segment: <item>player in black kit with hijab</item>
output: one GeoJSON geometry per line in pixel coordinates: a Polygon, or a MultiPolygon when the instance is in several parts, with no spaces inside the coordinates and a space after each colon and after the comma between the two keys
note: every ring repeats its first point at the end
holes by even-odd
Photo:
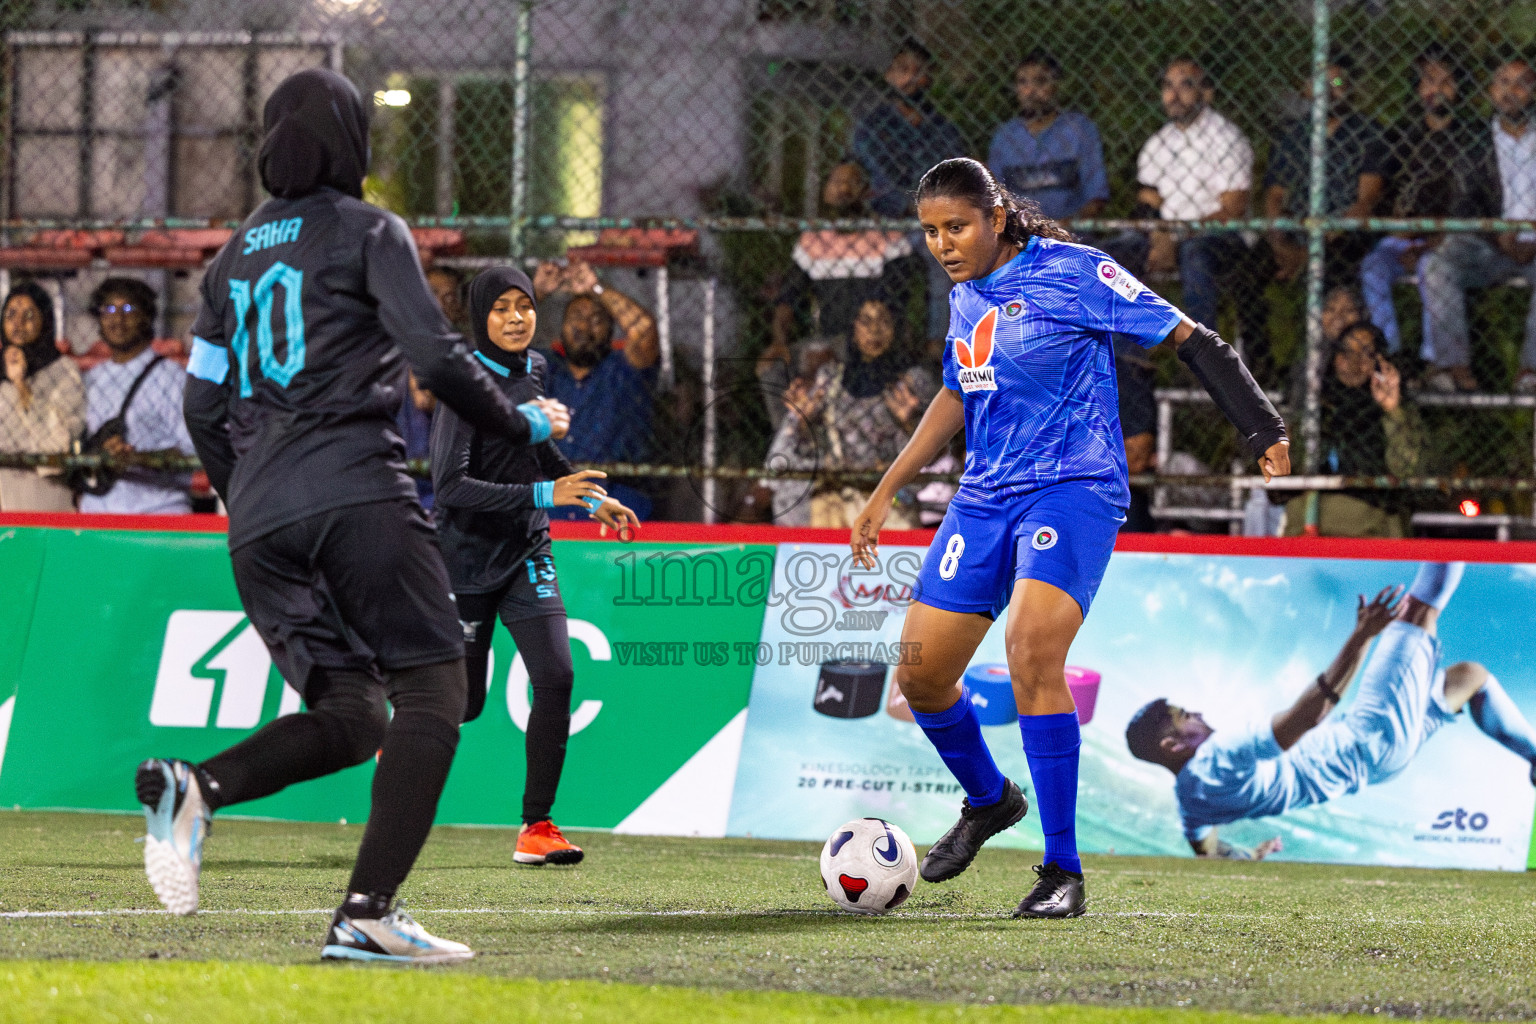
{"type": "MultiPolygon", "coordinates": [[[[479,717],[486,701],[488,658],[497,616],[506,625],[528,670],[534,695],[527,723],[523,821],[513,858],[518,864],[577,864],[584,852],[564,838],[550,817],[563,766],[569,729],[573,674],[566,615],[550,545],[547,509],[558,505],[585,506],[593,517],[622,534],[639,526],[634,512],[606,494],[597,481],[606,475],[597,471],[576,472],[551,440],[529,448],[478,428],[448,409],[434,418],[431,460],[441,543],[463,624],[469,692],[465,721],[479,717]]],[[[502,266],[481,272],[468,287],[468,303],[477,356],[491,372],[510,402],[519,403],[542,397],[547,368],[543,356],[529,349],[537,323],[534,286],[521,270],[502,266]]]]}
{"type": "Polygon", "coordinates": [[[373,778],[371,810],[345,900],[334,916],[322,957],[423,963],[463,960],[473,955],[467,946],[434,937],[391,904],[429,833],[456,748],[466,692],[462,634],[441,555],[405,467],[394,420],[406,386],[406,363],[445,404],[509,444],[536,445],[569,425],[564,407],[542,400],[515,407],[446,321],[429,291],[410,232],[399,218],[361,201],[368,150],[368,110],[352,83],[330,71],[308,70],[284,80],[266,102],[259,168],[271,198],[252,214],[215,258],[204,277],[184,410],[201,462],[230,510],[229,545],[240,602],[283,676],[304,698],[306,711],[279,718],[232,748],[202,763],[153,758],[139,766],[135,787],[147,817],[146,871],[158,897],[175,914],[195,911],[203,841],[213,812],[380,756],[373,778]]]}

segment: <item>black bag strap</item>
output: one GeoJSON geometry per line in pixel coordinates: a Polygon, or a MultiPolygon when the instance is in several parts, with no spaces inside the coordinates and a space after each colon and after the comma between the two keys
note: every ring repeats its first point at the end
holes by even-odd
{"type": "Polygon", "coordinates": [[[157,354],[143,370],[136,377],[126,394],[115,419],[122,419],[126,414],[133,400],[144,382],[157,365],[164,361],[165,357],[157,354]]]}

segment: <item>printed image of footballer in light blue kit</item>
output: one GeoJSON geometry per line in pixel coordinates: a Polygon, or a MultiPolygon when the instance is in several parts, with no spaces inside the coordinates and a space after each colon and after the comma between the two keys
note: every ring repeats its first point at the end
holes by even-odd
{"type": "Polygon", "coordinates": [[[1331,664],[1294,703],[1254,730],[1214,731],[1201,715],[1159,698],[1140,708],[1127,727],[1126,738],[1132,755],[1172,771],[1185,836],[1198,856],[1257,860],[1278,848],[1278,840],[1269,840],[1250,851],[1220,840],[1216,826],[1244,819],[1266,817],[1331,800],[1389,780],[1401,773],[1436,732],[1466,709],[1480,731],[1527,761],[1536,784],[1536,731],[1485,666],[1469,661],[1442,667],[1437,621],[1463,576],[1462,563],[1423,564],[1404,597],[1402,586],[1385,588],[1371,603],[1360,596],[1355,627],[1331,664]],[[1332,713],[1365,660],[1354,700],[1346,711],[1332,713]]]}
{"type": "Polygon", "coordinates": [[[923,879],[938,883],[963,873],[989,838],[1023,820],[1029,804],[1019,786],[1002,775],[982,740],[979,721],[960,679],[996,617],[1006,614],[1006,648],[1022,738],[1039,809],[1046,847],[1037,882],[1013,912],[1015,917],[1074,917],[1087,905],[1075,834],[1080,727],[1065,675],[1066,658],[1103,576],[1130,499],[1114,368],[1113,338],[1125,334],[1146,347],[1172,343],[1235,427],[1267,479],[1289,473],[1288,440],[1283,422],[1234,351],[1208,327],[1195,324],[1103,253],[1080,243],[1028,201],[1013,197],[978,161],[951,158],[931,168],[919,184],[916,199],[929,250],[955,283],[943,368],[945,384],[852,527],[855,562],[873,568],[879,533],[896,493],[965,429],[966,469],[924,563],[904,625],[903,642],[919,645],[920,659],[896,668],[896,680],[917,722],[966,792],[958,823],[932,846],[920,867],[923,879]]]}

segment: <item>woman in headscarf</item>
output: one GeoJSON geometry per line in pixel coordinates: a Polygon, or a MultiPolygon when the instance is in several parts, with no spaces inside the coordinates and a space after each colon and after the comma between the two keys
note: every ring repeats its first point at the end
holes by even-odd
{"type": "MultiPolygon", "coordinates": [[[[1424,430],[1417,408],[1403,400],[1400,371],[1387,357],[1387,335],[1367,320],[1342,328],[1333,344],[1329,366],[1322,388],[1321,447],[1323,472],[1348,476],[1413,476],[1420,470],[1424,452],[1424,430]]],[[[1325,491],[1318,496],[1317,531],[1324,536],[1377,537],[1397,538],[1410,535],[1411,509],[1393,491],[1367,490],[1325,491]]],[[[1300,496],[1287,503],[1286,535],[1301,535],[1306,524],[1306,499],[1300,496]]]]}
{"type": "Polygon", "coordinates": [[[146,812],[145,866],[158,898],[176,914],[195,912],[206,828],[214,811],[375,759],[371,805],[353,873],[321,951],[322,958],[441,964],[473,957],[468,946],[432,935],[394,903],[426,840],[456,751],[467,691],[462,630],[436,535],[406,471],[403,443],[394,428],[409,365],[422,385],[483,430],[524,446],[562,435],[569,419],[560,403],[537,400],[514,407],[442,312],[429,289],[409,229],[399,217],[361,200],[368,159],[368,106],[353,83],[328,69],[307,69],[285,79],[266,101],[258,170],[271,199],[255,209],[204,273],[184,401],[185,418],[204,469],[229,508],[229,543],[234,580],[246,613],[284,679],[303,697],[303,710],[278,717],[234,746],[198,764],[175,758],[149,758],[137,770],[136,793],[146,812]]]}
{"type": "MultiPolygon", "coordinates": [[[[468,692],[465,722],[478,718],[485,705],[490,645],[498,616],[511,634],[529,676],[534,695],[525,724],[526,767],[521,828],[513,858],[519,864],[576,864],[584,852],[564,838],[550,815],[565,761],[573,678],[567,620],[551,548],[547,509],[557,506],[584,506],[592,517],[621,533],[639,525],[634,512],[608,495],[597,481],[606,475],[596,470],[576,472],[551,440],[527,447],[479,430],[445,407],[438,412],[432,431],[431,461],[440,541],[464,630],[468,692]]],[[[547,370],[544,356],[530,350],[537,319],[535,292],[529,277],[514,267],[497,267],[478,274],[468,289],[469,317],[478,357],[513,405],[542,397],[547,370]]]]}
{"type": "MultiPolygon", "coordinates": [[[[63,358],[55,343],[55,325],[52,302],[47,292],[35,282],[24,282],[13,287],[0,310],[0,333],[3,337],[3,379],[0,383],[0,452],[8,454],[63,454],[81,433],[85,422],[86,403],[82,378],[73,361],[63,358]]],[[[39,468],[0,468],[0,511],[74,511],[72,492],[58,470],[39,468]]]]}
{"type": "MultiPolygon", "coordinates": [[[[834,471],[881,471],[895,459],[909,439],[920,412],[936,391],[934,379],[921,368],[904,366],[896,340],[896,316],[883,296],[864,299],[853,322],[852,341],[847,360],[822,365],[813,381],[795,380],[784,394],[786,414],[770,448],[768,465],[834,471]]],[[[871,487],[834,481],[817,484],[811,499],[810,523],[811,527],[847,528],[866,503],[871,487]]],[[[893,508],[888,522],[896,529],[918,527],[915,497],[904,492],[902,505],[893,508]]]]}

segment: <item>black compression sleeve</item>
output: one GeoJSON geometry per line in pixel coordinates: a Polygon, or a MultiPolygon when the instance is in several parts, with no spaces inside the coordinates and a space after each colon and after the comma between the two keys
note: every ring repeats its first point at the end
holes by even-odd
{"type": "Polygon", "coordinates": [[[189,375],[183,397],[183,412],[194,447],[212,486],[227,505],[229,481],[237,458],[227,432],[229,388],[189,375]]]}
{"type": "Polygon", "coordinates": [[[527,484],[505,484],[476,478],[469,473],[474,429],[450,407],[442,404],[435,415],[431,435],[430,457],[436,505],[445,509],[454,508],[476,511],[511,511],[536,508],[533,487],[527,484]]]}
{"type": "Polygon", "coordinates": [[[1249,453],[1257,460],[1274,444],[1288,439],[1284,422],[1236,352],[1213,331],[1202,325],[1196,325],[1192,333],[1177,349],[1179,358],[1191,369],[1222,412],[1237,429],[1249,453]]]}

